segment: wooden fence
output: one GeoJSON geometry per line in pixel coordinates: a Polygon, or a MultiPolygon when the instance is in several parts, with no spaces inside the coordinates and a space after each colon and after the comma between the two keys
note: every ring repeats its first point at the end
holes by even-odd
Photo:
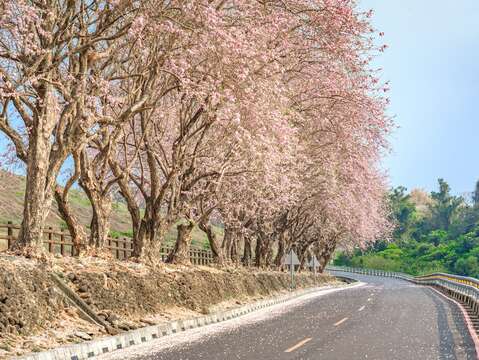
{"type": "MultiPolygon", "coordinates": [[[[45,229],[43,234],[45,247],[48,252],[55,254],[59,254],[63,256],[72,256],[74,250],[70,235],[68,231],[58,230],[49,227],[45,229]]],[[[107,240],[106,248],[110,250],[115,257],[120,260],[128,259],[131,256],[133,248],[133,243],[131,238],[124,237],[120,238],[115,238],[109,237],[107,240]]],[[[6,251],[14,242],[17,238],[20,226],[16,225],[11,222],[4,224],[0,224],[0,251],[6,251]]],[[[190,248],[190,260],[193,265],[209,265],[213,260],[212,251],[195,248],[190,248]]],[[[162,261],[165,261],[172,248],[164,245],[160,250],[162,261]]]]}

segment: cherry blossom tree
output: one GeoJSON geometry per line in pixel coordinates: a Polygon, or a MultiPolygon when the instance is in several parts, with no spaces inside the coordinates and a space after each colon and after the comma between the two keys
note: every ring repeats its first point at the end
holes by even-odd
{"type": "Polygon", "coordinates": [[[78,181],[91,201],[93,212],[90,245],[102,248],[108,235],[112,189],[118,189],[130,212],[133,234],[133,256],[141,260],[158,261],[163,238],[170,227],[176,226],[179,234],[167,261],[188,265],[192,230],[196,225],[206,233],[216,260],[220,264],[241,262],[263,267],[281,265],[286,253],[294,248],[304,265],[314,252],[324,266],[337,246],[365,245],[387,235],[390,228],[384,200],[385,178],[377,166],[388,146],[387,137],[393,125],[386,113],[388,84],[380,82],[380,73],[371,67],[371,58],[386,48],[374,46],[374,31],[370,24],[371,12],[361,12],[354,0],[288,0],[264,2],[241,0],[176,0],[165,2],[115,0],[39,3],[26,0],[6,0],[0,7],[0,129],[13,143],[18,158],[26,164],[27,182],[24,218],[18,247],[40,244],[43,225],[53,193],[77,245],[83,240],[68,206],[68,190],[78,181]],[[74,171],[63,190],[57,186],[58,173],[69,156],[74,160],[74,171]],[[222,223],[225,231],[222,238],[212,231],[212,222],[222,223]]]}
{"type": "MultiPolygon", "coordinates": [[[[111,102],[116,100],[109,97],[110,88],[115,82],[113,74],[116,66],[124,60],[119,52],[125,53],[128,44],[122,42],[139,10],[138,3],[130,1],[83,1],[37,2],[25,0],[6,0],[0,6],[0,129],[14,144],[18,158],[25,163],[27,177],[22,227],[15,247],[35,246],[40,248],[45,220],[47,216],[58,174],[64,163],[73,150],[83,147],[91,138],[95,137],[98,124],[112,120],[103,111],[99,98],[111,102]]],[[[135,112],[141,105],[141,100],[122,111],[126,113],[135,112]]]]}

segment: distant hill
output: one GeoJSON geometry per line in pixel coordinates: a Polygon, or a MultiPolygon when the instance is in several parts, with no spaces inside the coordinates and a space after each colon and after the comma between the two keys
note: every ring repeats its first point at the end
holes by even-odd
{"type": "MultiPolygon", "coordinates": [[[[25,177],[0,170],[0,223],[5,223],[11,221],[17,224],[21,223],[23,211],[23,205],[25,190],[25,177]]],[[[121,202],[114,202],[111,218],[111,236],[131,236],[131,221],[129,213],[125,204],[121,202]]],[[[89,227],[92,212],[89,200],[81,189],[71,189],[69,198],[71,206],[78,219],[85,227],[89,227]]],[[[55,228],[65,227],[64,222],[58,212],[55,201],[53,201],[51,210],[47,219],[47,226],[51,226],[55,228]]],[[[196,227],[193,232],[193,245],[200,247],[208,247],[208,242],[205,234],[196,227]]],[[[166,243],[173,243],[176,237],[176,228],[174,225],[165,238],[166,243]]],[[[215,229],[219,235],[223,235],[223,228],[216,226],[215,229]]]]}

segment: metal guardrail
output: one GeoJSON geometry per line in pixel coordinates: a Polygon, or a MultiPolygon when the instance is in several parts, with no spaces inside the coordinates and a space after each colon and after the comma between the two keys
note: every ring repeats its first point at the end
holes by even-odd
{"type": "Polygon", "coordinates": [[[332,266],[327,266],[326,271],[337,271],[355,273],[374,276],[379,276],[397,278],[412,282],[416,284],[433,286],[458,300],[464,304],[470,309],[472,314],[479,318],[479,280],[474,278],[442,273],[434,273],[416,277],[403,273],[372,269],[332,266]]]}
{"type": "Polygon", "coordinates": [[[325,270],[330,271],[341,271],[345,272],[356,273],[366,275],[399,278],[410,281],[413,277],[407,274],[403,273],[387,271],[375,269],[359,268],[352,267],[332,266],[326,266],[325,270]]]}

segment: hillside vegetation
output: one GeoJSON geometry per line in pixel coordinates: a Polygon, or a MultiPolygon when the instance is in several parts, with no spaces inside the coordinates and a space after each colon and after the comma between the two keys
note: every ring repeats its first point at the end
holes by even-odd
{"type": "MultiPolygon", "coordinates": [[[[9,221],[15,224],[20,224],[22,219],[23,206],[25,191],[25,178],[5,171],[0,171],[0,207],[0,223],[4,224],[9,221]]],[[[125,204],[118,201],[113,203],[113,210],[110,217],[111,225],[110,235],[113,237],[131,237],[131,220],[130,215],[125,204]]],[[[83,226],[89,229],[92,213],[92,208],[89,200],[81,189],[71,189],[69,195],[69,199],[73,212],[83,226]]],[[[59,213],[54,201],[52,207],[47,219],[47,225],[56,228],[65,228],[65,224],[59,213]]],[[[192,233],[192,245],[203,248],[209,248],[208,240],[205,234],[199,229],[196,226],[192,233]]],[[[176,226],[172,226],[165,238],[165,243],[169,244],[173,244],[176,238],[177,234],[176,226]]],[[[219,226],[213,226],[214,231],[221,237],[224,229],[219,226]]]]}
{"type": "Polygon", "coordinates": [[[479,277],[479,181],[470,201],[463,197],[452,195],[448,183],[439,178],[439,191],[428,194],[420,190],[414,190],[409,193],[402,186],[391,191],[389,197],[394,219],[398,226],[394,232],[392,242],[380,241],[370,248],[364,251],[357,249],[351,254],[339,252],[335,260],[335,264],[405,272],[415,275],[439,271],[475,277],[479,277]]]}

